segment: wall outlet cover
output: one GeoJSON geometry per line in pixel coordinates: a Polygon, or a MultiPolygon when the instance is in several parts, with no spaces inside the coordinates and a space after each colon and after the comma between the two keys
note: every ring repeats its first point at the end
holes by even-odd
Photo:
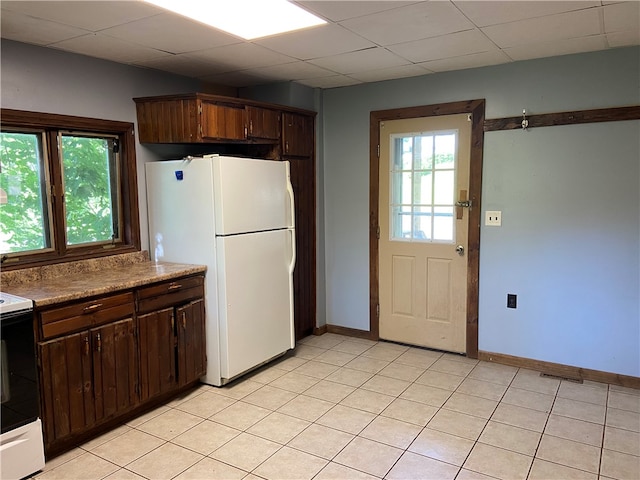
{"type": "Polygon", "coordinates": [[[486,211],[485,214],[485,226],[501,226],[501,220],[502,216],[501,211],[486,211]]]}

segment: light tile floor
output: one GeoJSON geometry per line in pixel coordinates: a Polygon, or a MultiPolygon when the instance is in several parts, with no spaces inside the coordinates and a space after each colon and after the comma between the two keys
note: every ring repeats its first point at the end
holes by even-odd
{"type": "Polygon", "coordinates": [[[40,480],[61,479],[437,479],[640,479],[640,391],[592,382],[582,384],[542,377],[537,372],[468,359],[460,356],[331,334],[303,339],[291,354],[222,389],[203,385],[142,416],[51,461],[36,478],[40,480]]]}

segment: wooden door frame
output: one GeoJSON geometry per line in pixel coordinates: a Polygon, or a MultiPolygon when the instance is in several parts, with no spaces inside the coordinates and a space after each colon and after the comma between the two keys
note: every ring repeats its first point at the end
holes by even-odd
{"type": "Polygon", "coordinates": [[[471,358],[478,358],[478,313],[479,291],[479,264],[482,174],[485,103],[484,99],[375,111],[370,112],[370,216],[369,220],[370,234],[370,338],[379,340],[379,247],[378,243],[379,221],[379,169],[380,121],[459,114],[467,113],[471,114],[472,122],[470,164],[469,198],[471,202],[468,218],[468,244],[466,350],[466,355],[471,358]]]}

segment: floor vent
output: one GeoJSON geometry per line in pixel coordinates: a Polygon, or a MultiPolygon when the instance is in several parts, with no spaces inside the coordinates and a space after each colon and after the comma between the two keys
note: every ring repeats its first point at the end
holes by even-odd
{"type": "Polygon", "coordinates": [[[573,378],[556,375],[544,373],[540,373],[540,376],[546,378],[550,378],[554,379],[563,380],[579,384],[583,384],[583,379],[579,378],[573,378]]]}

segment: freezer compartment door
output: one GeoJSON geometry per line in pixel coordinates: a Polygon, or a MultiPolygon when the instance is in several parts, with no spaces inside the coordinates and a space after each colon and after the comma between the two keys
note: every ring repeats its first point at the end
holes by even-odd
{"type": "Polygon", "coordinates": [[[293,190],[290,183],[288,162],[250,159],[231,157],[212,157],[214,168],[214,188],[216,211],[216,235],[225,235],[283,228],[292,228],[294,224],[293,190]]]}
{"type": "Polygon", "coordinates": [[[221,348],[221,376],[225,379],[231,379],[294,347],[293,300],[292,275],[294,256],[294,231],[289,229],[217,238],[219,308],[221,348]]]}

